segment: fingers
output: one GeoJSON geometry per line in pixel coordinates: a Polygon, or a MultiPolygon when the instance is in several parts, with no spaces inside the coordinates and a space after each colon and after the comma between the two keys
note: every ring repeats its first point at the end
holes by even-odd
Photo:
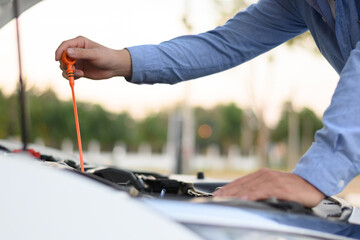
{"type": "MultiPolygon", "coordinates": [[[[78,69],[77,70],[75,66],[73,66],[74,72],[74,78],[77,79],[83,77],[84,77],[84,72],[82,70],[78,69]]],[[[66,79],[68,79],[67,72],[66,73],[67,67],[68,66],[64,65],[60,60],[60,63],[59,67],[63,72],[62,71],[62,76],[66,79]]]]}
{"type": "Polygon", "coordinates": [[[84,77],[84,72],[82,70],[76,69],[75,68],[74,75],[75,79],[79,79],[78,78],[84,77]]]}
{"type": "Polygon", "coordinates": [[[266,169],[262,169],[246,176],[238,179],[218,190],[214,194],[215,197],[235,197],[252,201],[269,199],[270,197],[274,197],[280,200],[295,201],[300,203],[308,207],[315,207],[325,196],[311,184],[295,174],[266,169]]]}
{"type": "Polygon", "coordinates": [[[93,42],[86,38],[81,36],[78,36],[78,37],[62,42],[59,46],[55,52],[55,60],[58,61],[61,59],[61,55],[63,52],[64,51],[69,48],[86,48],[90,47],[93,43],[93,42]]]}
{"type": "Polygon", "coordinates": [[[214,193],[214,196],[235,196],[235,195],[240,198],[246,198],[246,194],[244,192],[243,196],[240,192],[246,188],[248,188],[253,185],[256,180],[262,175],[264,170],[262,169],[247,175],[243,177],[239,178],[223,187],[214,193]]]}
{"type": "Polygon", "coordinates": [[[66,79],[68,79],[67,73],[64,71],[62,72],[62,76],[66,79]]]}
{"type": "Polygon", "coordinates": [[[238,179],[222,188],[222,189],[214,193],[215,196],[231,196],[241,198],[245,198],[251,200],[256,200],[265,199],[274,196],[279,196],[278,191],[279,185],[284,186],[281,182],[282,173],[277,171],[273,171],[266,169],[262,169],[255,172],[244,177],[238,179]]]}
{"type": "Polygon", "coordinates": [[[286,183],[283,183],[281,173],[279,176],[277,172],[267,170],[269,171],[262,171],[260,177],[255,178],[248,182],[244,184],[243,188],[239,189],[235,194],[235,196],[246,196],[248,200],[252,201],[259,200],[265,200],[274,197],[281,200],[290,200],[290,195],[288,199],[286,199],[287,191],[285,187],[286,183]]]}
{"type": "Polygon", "coordinates": [[[93,60],[97,59],[99,55],[97,49],[93,49],[75,48],[67,48],[66,53],[68,54],[66,55],[70,57],[73,59],[77,60],[81,59],[86,60],[93,60]]]}
{"type": "Polygon", "coordinates": [[[66,71],[67,70],[67,66],[60,61],[60,65],[59,66],[61,70],[66,71]]]}
{"type": "MultiPolygon", "coordinates": [[[[120,51],[108,48],[92,41],[82,36],[65,41],[59,46],[55,53],[55,59],[60,60],[62,55],[66,50],[66,55],[76,61],[75,65],[75,78],[84,77],[95,80],[106,79],[116,76],[123,76],[130,77],[132,73],[132,66],[130,53],[126,50],[120,50],[120,51]]],[[[66,70],[66,66],[60,64],[60,67],[63,71],[66,70]]]]}

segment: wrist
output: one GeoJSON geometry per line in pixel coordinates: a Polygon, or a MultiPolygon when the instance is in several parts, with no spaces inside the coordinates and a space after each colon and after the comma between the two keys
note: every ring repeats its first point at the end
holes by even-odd
{"type": "Polygon", "coordinates": [[[131,56],[128,50],[126,49],[122,49],[120,50],[115,50],[116,58],[116,63],[115,69],[113,73],[113,76],[121,76],[127,78],[131,78],[132,74],[132,69],[131,56]]]}

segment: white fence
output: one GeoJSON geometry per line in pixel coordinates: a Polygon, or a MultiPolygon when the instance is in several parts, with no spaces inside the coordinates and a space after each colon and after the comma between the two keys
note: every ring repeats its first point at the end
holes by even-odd
{"type": "MultiPolygon", "coordinates": [[[[89,150],[83,153],[86,162],[102,165],[104,164],[117,166],[129,169],[144,170],[156,170],[169,173],[174,172],[176,164],[175,154],[164,151],[164,153],[152,153],[149,145],[145,144],[140,147],[138,152],[127,152],[125,146],[120,144],[115,147],[112,152],[101,152],[99,146],[93,141],[89,146],[89,150]]],[[[206,154],[202,155],[196,154],[191,157],[188,163],[189,171],[205,170],[224,170],[229,169],[236,170],[251,171],[258,168],[258,159],[254,156],[243,157],[239,151],[233,148],[226,156],[220,154],[218,150],[215,146],[210,146],[206,154]]],[[[67,152],[70,149],[68,145],[67,152]]]]}
{"type": "MultiPolygon", "coordinates": [[[[174,171],[176,163],[175,158],[168,154],[153,154],[129,153],[117,154],[113,152],[101,152],[97,153],[91,152],[84,152],[84,157],[87,162],[101,165],[104,164],[113,165],[129,169],[144,170],[157,170],[170,173],[174,171]]],[[[212,170],[223,170],[230,169],[234,170],[251,171],[258,168],[258,162],[257,158],[253,156],[249,157],[244,157],[238,156],[230,159],[226,156],[195,155],[189,162],[189,167],[190,171],[203,170],[203,169],[212,170]]]]}

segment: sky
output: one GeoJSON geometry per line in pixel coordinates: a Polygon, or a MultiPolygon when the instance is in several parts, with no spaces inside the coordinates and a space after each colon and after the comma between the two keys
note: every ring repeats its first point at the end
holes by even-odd
{"type": "MultiPolygon", "coordinates": [[[[127,111],[136,117],[144,117],[147,113],[171,107],[184,101],[196,106],[211,107],[219,103],[235,102],[243,108],[265,107],[265,118],[269,125],[275,124],[279,116],[283,102],[290,99],[298,110],[305,106],[313,108],[320,117],[329,104],[338,80],[337,74],[322,57],[305,48],[281,46],[268,53],[230,70],[184,83],[173,85],[158,84],[154,85],[137,85],[126,82],[122,77],[99,81],[84,79],[76,80],[75,89],[77,100],[98,103],[113,112],[127,111]],[[269,53],[274,61],[268,63],[269,53]]],[[[100,1],[90,0],[46,0],[39,3],[21,15],[20,21],[22,52],[23,75],[28,87],[35,87],[41,90],[52,88],[62,100],[71,99],[71,92],[67,81],[62,78],[58,63],[54,59],[54,52],[62,41],[81,35],[85,36],[108,47],[116,49],[143,44],[156,44],[180,35],[201,33],[218,26],[219,15],[212,0],[189,0],[186,8],[186,0],[104,0],[100,1]],[[190,33],[181,21],[186,11],[193,27],[190,33]]],[[[13,20],[0,30],[0,87],[7,95],[14,91],[18,80],[15,24],[13,20]]]]}

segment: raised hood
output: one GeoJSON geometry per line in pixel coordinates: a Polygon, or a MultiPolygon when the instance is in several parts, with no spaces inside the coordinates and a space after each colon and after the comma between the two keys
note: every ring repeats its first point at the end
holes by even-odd
{"type": "MultiPolygon", "coordinates": [[[[14,4],[15,0],[0,0],[0,28],[1,28],[9,22],[14,18],[15,18],[14,9],[14,4]]],[[[37,3],[41,1],[42,0],[17,0],[18,4],[18,7],[19,15],[23,12],[37,3]]]]}

